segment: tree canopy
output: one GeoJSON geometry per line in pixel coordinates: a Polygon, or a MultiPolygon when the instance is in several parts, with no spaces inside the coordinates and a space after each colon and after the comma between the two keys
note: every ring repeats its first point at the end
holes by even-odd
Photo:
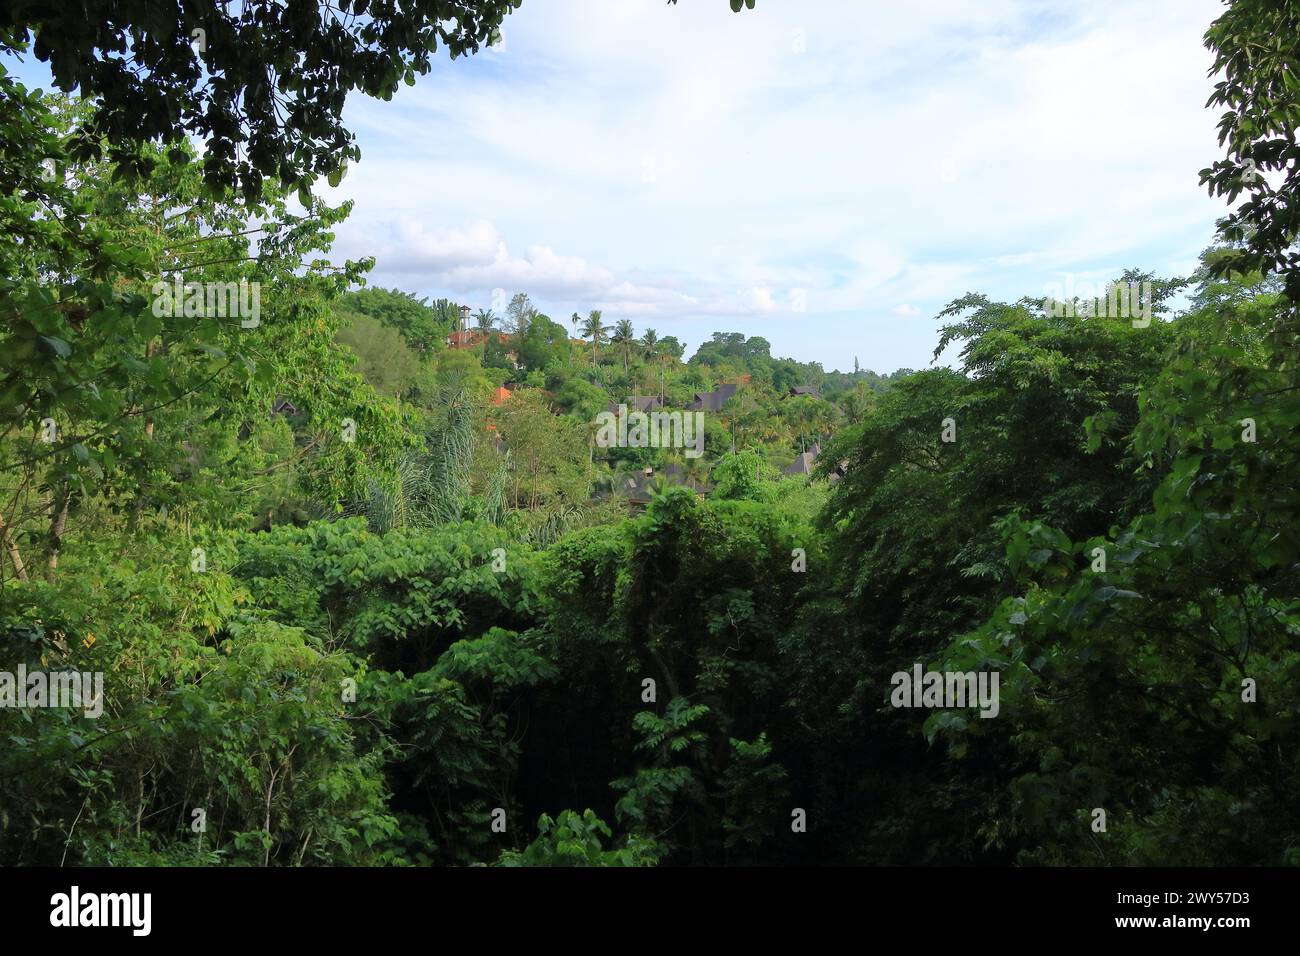
{"type": "Polygon", "coordinates": [[[935,357],[955,346],[954,365],[879,374],[775,357],[766,338],[720,330],[685,361],[682,342],[610,309],[555,323],[522,291],[465,330],[460,302],[363,284],[373,261],[333,261],[333,231],[351,212],[296,190],[353,148],[337,121],[348,89],[389,91],[441,44],[459,56],[491,37],[509,3],[425,4],[246,4],[241,15],[189,4],[93,3],[73,17],[32,2],[9,6],[1,44],[32,47],[95,102],[34,93],[0,72],[0,728],[0,859],[19,865],[619,866],[797,864],[1300,865],[1300,652],[1300,408],[1294,51],[1300,4],[1235,0],[1206,35],[1217,60],[1227,156],[1203,176],[1210,192],[1245,196],[1189,276],[1165,277],[1133,267],[1114,279],[1141,285],[1150,320],[1057,311],[1036,298],[962,294],[941,310],[935,357]],[[914,669],[982,678],[998,694],[988,709],[896,693],[914,669]],[[74,706],[9,703],[36,687],[18,676],[97,678],[100,692],[74,706]],[[678,439],[597,441],[612,407],[678,439]],[[222,59],[197,60],[184,32],[197,23],[222,59]],[[204,161],[177,130],[209,138],[204,161]]]}

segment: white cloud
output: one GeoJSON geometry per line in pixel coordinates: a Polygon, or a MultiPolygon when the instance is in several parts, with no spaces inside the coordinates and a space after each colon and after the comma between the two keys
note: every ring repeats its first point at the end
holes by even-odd
{"type": "Polygon", "coordinates": [[[336,247],[351,258],[374,254],[380,265],[379,274],[409,284],[411,279],[457,293],[488,294],[497,289],[524,290],[540,301],[572,300],[591,303],[593,307],[634,316],[670,318],[688,314],[741,316],[778,311],[771,289],[751,288],[732,295],[701,299],[673,288],[668,280],[633,282],[616,277],[612,270],[540,245],[528,247],[523,255],[512,255],[497,228],[483,220],[457,228],[431,229],[415,219],[404,217],[392,224],[387,234],[350,235],[336,247]]]}
{"type": "Polygon", "coordinates": [[[724,0],[664,5],[662,0],[527,2],[505,23],[506,49],[442,65],[388,103],[352,102],[346,118],[359,135],[364,155],[339,192],[358,201],[352,220],[339,228],[340,246],[351,255],[377,255],[376,281],[476,300],[495,287],[529,292],[552,316],[601,307],[608,317],[673,323],[666,332],[697,343],[721,327],[768,336],[777,352],[834,365],[855,351],[879,370],[927,363],[935,340],[934,316],[951,300],[973,290],[1008,299],[1037,294],[1061,274],[1189,261],[1209,241],[1218,206],[1197,185],[1197,171],[1218,156],[1202,33],[1221,9],[1217,0],[1164,0],[1083,9],[1062,0],[939,0],[923,5],[830,0],[812,7],[759,0],[756,10],[732,14],[724,0]],[[803,290],[806,312],[793,309],[794,290],[803,290]]]}

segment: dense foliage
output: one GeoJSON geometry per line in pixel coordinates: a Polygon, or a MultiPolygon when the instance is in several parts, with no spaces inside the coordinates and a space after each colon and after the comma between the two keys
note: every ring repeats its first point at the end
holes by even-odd
{"type": "MultiPolygon", "coordinates": [[[[303,175],[286,167],[247,188],[258,165],[201,164],[159,125],[114,126],[127,85],[95,105],[35,94],[0,75],[0,351],[0,671],[102,673],[94,708],[0,706],[0,862],[18,864],[643,866],[778,863],[1300,864],[1300,643],[1300,401],[1294,158],[1296,4],[1239,0],[1211,30],[1231,158],[1205,175],[1220,192],[1246,159],[1285,176],[1238,209],[1194,275],[1169,280],[1133,270],[1115,279],[1149,285],[1150,323],[967,295],[949,304],[935,354],[959,345],[956,366],[881,375],[777,359],[763,338],[720,331],[686,360],[678,339],[594,313],[555,322],[520,292],[502,315],[364,285],[369,262],[330,262],[331,230],[350,210],[289,201],[303,175]],[[961,708],[899,709],[891,678],[915,666],[1000,677],[996,717],[961,708]],[[598,416],[619,404],[704,415],[704,448],[601,446],[598,416]],[[244,283],[261,290],[259,315],[159,306],[176,283],[244,283]]],[[[458,52],[485,38],[510,4],[452,3],[462,22],[437,28],[458,52]]],[[[17,5],[62,70],[86,39],[35,4],[17,5]]],[[[341,132],[316,115],[293,150],[307,171],[341,132]]],[[[342,65],[359,70],[361,49],[344,46],[342,65]]],[[[185,129],[194,100],[162,126],[185,129]]]]}

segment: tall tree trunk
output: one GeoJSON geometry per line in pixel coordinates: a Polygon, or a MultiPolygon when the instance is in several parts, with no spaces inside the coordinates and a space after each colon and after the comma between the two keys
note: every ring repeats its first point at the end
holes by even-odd
{"type": "MultiPolygon", "coordinates": [[[[152,440],[154,436],[155,424],[153,420],[149,419],[146,423],[145,428],[145,432],[148,439],[152,440]]],[[[155,353],[155,346],[153,341],[146,344],[146,360],[153,357],[155,353]]]]}
{"type": "Polygon", "coordinates": [[[0,517],[0,538],[7,552],[19,580],[28,582],[29,578],[17,544],[13,540],[8,526],[2,517],[0,517]]]}
{"type": "Polygon", "coordinates": [[[66,488],[60,499],[51,502],[52,517],[50,529],[50,537],[51,541],[45,577],[48,582],[54,582],[61,551],[61,543],[67,519],[71,497],[71,491],[66,488]]]}

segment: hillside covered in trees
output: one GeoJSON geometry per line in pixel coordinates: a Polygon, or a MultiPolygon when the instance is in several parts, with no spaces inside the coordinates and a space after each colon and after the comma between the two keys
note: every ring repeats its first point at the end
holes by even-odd
{"type": "MultiPolygon", "coordinates": [[[[1137,265],[1114,280],[1140,290],[1149,321],[1045,302],[1031,282],[1015,302],[971,292],[946,307],[934,356],[952,347],[953,367],[838,371],[775,356],[763,337],[721,330],[690,353],[671,332],[608,314],[545,316],[521,288],[503,302],[449,301],[367,283],[374,261],[333,257],[334,230],[353,210],[329,206],[309,188],[347,141],[325,118],[295,114],[302,142],[251,134],[239,147],[196,149],[184,121],[207,115],[214,145],[230,133],[218,114],[115,75],[76,74],[100,103],[31,90],[0,69],[0,672],[102,674],[102,691],[87,708],[47,706],[11,675],[0,692],[0,862],[11,865],[575,865],[918,864],[1290,865],[1300,863],[1300,379],[1297,28],[1295,5],[1234,2],[1207,37],[1228,77],[1219,89],[1228,156],[1201,174],[1211,192],[1243,198],[1192,275],[1156,276],[1137,265]],[[896,675],[924,670],[998,675],[996,710],[898,705],[896,675]],[[601,422],[635,413],[701,417],[702,443],[601,442],[601,422]],[[133,95],[143,104],[134,121],[119,109],[133,95]]],[[[2,25],[7,50],[39,49],[67,68],[77,33],[22,7],[30,19],[2,25]]],[[[470,53],[505,14],[505,5],[458,3],[465,17],[442,41],[470,53]]]]}

